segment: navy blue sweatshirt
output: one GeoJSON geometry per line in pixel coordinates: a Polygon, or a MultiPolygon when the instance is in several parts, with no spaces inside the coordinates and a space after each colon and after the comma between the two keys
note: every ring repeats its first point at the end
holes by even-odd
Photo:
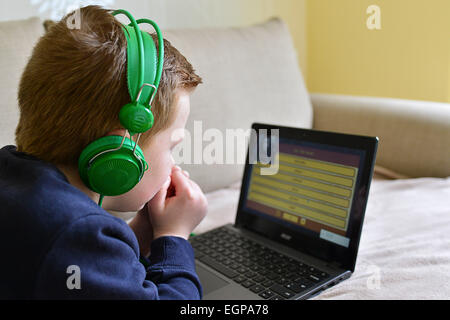
{"type": "Polygon", "coordinates": [[[154,240],[151,244],[151,254],[148,260],[149,265],[145,267],[140,261],[138,242],[131,228],[122,220],[111,215],[100,207],[85,194],[70,184],[64,174],[55,166],[40,160],[28,154],[17,151],[15,146],[5,146],[0,151],[0,299],[201,299],[202,291],[195,269],[194,254],[191,245],[185,239],[177,237],[162,237],[154,240]]]}

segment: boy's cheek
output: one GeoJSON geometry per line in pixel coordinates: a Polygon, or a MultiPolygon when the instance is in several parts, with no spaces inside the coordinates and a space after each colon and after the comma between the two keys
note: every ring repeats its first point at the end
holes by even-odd
{"type": "Polygon", "coordinates": [[[135,211],[139,211],[142,210],[145,206],[146,203],[144,203],[135,211]]]}
{"type": "Polygon", "coordinates": [[[129,212],[138,211],[142,209],[148,201],[145,192],[141,191],[135,187],[136,188],[131,190],[125,194],[113,197],[105,197],[104,203],[106,208],[115,211],[125,212],[129,212]]]}
{"type": "Polygon", "coordinates": [[[135,191],[133,188],[135,192],[134,197],[135,201],[143,205],[144,205],[154,197],[161,188],[167,179],[167,177],[163,180],[164,176],[158,177],[152,176],[151,178],[149,177],[142,182],[135,191]]]}

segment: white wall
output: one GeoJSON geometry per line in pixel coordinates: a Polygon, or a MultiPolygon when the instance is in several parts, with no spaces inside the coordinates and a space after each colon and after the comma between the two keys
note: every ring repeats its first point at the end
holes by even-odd
{"type": "Polygon", "coordinates": [[[60,12],[66,8],[70,8],[73,3],[88,3],[111,4],[105,6],[112,8],[124,8],[137,17],[146,17],[155,20],[163,28],[174,28],[214,26],[231,26],[246,25],[262,21],[271,16],[274,0],[114,0],[96,1],[74,0],[0,0],[0,21],[23,19],[34,16],[38,16],[44,19],[56,18],[52,15],[52,11],[58,11],[60,12]],[[249,8],[251,8],[251,14],[249,14],[249,8]]]}

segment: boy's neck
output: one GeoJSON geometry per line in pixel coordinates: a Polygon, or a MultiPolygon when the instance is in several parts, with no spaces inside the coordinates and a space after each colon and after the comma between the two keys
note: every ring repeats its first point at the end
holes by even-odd
{"type": "Polygon", "coordinates": [[[99,194],[89,189],[82,181],[76,168],[74,168],[62,165],[57,165],[57,167],[66,177],[71,185],[72,185],[84,193],[95,202],[98,203],[99,198],[99,194]]]}

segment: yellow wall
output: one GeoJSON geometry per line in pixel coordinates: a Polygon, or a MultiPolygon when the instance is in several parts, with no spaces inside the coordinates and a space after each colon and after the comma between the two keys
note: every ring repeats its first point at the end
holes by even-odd
{"type": "Polygon", "coordinates": [[[321,92],[360,95],[394,97],[399,98],[450,102],[450,0],[307,0],[307,61],[308,71],[307,84],[310,92],[321,92]],[[381,30],[368,30],[366,23],[367,17],[366,8],[374,3],[381,8],[381,30]]]}
{"type": "Polygon", "coordinates": [[[308,46],[307,33],[307,0],[272,0],[274,4],[274,9],[271,16],[279,16],[287,23],[297,52],[299,64],[306,82],[308,71],[307,50],[308,46]]]}
{"type": "Polygon", "coordinates": [[[117,0],[117,3],[135,4],[134,12],[142,12],[144,4],[152,12],[152,16],[165,28],[243,26],[262,22],[273,16],[279,16],[287,23],[297,51],[299,64],[310,92],[318,92],[389,97],[450,102],[450,0],[170,0],[161,0],[135,1],[117,0]],[[374,4],[381,8],[381,30],[368,30],[366,23],[368,16],[366,12],[367,7],[374,4]]]}
{"type": "MultiPolygon", "coordinates": [[[[207,27],[242,26],[261,22],[273,16],[279,16],[287,22],[297,51],[300,66],[310,92],[320,92],[430,100],[450,102],[450,0],[169,0],[115,0],[116,7],[125,7],[131,12],[151,16],[164,29],[194,27],[207,27]],[[366,26],[366,8],[373,3],[381,7],[381,30],[368,30],[366,26]]],[[[48,10],[42,13],[38,10],[41,5],[31,5],[29,0],[16,0],[8,3],[7,7],[0,1],[0,16],[0,20],[22,19],[37,15],[49,19],[48,10]]]]}

